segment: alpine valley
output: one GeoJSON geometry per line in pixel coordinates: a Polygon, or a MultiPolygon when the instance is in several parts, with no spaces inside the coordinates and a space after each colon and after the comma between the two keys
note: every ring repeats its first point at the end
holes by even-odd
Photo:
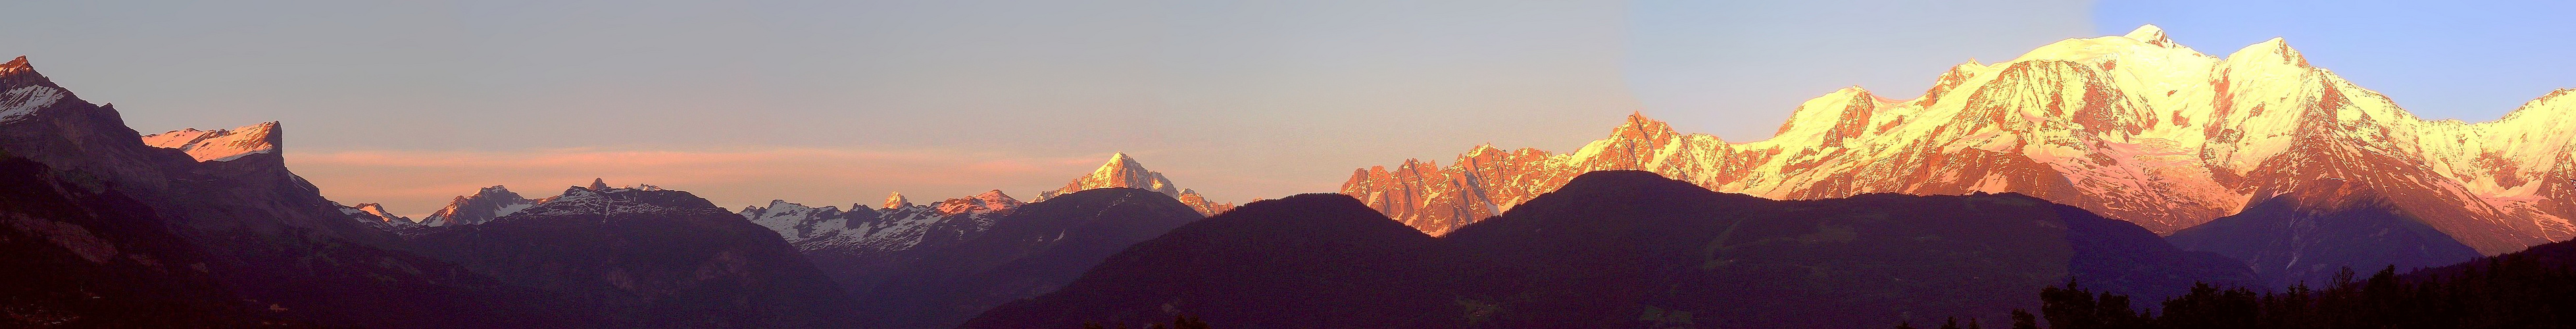
{"type": "Polygon", "coordinates": [[[1648,327],[1860,328],[1966,319],[2001,328],[2045,319],[2054,327],[2532,327],[2576,313],[2576,258],[2567,257],[2576,223],[2576,90],[2558,89],[2492,122],[2427,121],[2307,60],[2278,38],[2215,57],[2175,43],[2154,25],[2124,35],[2062,40],[2004,62],[1957,64],[1909,100],[1851,87],[1806,101],[1770,140],[1739,142],[1680,132],[1641,113],[1573,152],[1475,146],[1448,164],[1419,160],[1357,170],[1337,191],[1231,203],[1210,199],[1122,152],[1064,184],[922,200],[894,192],[881,201],[720,205],[687,191],[642,184],[478,188],[419,218],[390,213],[382,203],[337,202],[287,168],[284,123],[145,134],[130,128],[114,106],[85,101],[18,58],[0,67],[0,250],[0,327],[733,328],[1056,328],[1060,327],[1435,328],[1648,327]]]}

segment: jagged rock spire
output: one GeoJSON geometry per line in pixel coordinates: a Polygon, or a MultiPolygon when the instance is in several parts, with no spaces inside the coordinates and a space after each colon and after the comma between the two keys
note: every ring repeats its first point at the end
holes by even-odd
{"type": "Polygon", "coordinates": [[[892,192],[885,201],[882,208],[892,209],[909,207],[913,204],[904,196],[898,192],[892,192]]]}
{"type": "Polygon", "coordinates": [[[610,189],[608,185],[604,183],[604,178],[595,178],[593,183],[590,184],[588,188],[595,191],[604,191],[610,189]]]}
{"type": "Polygon", "coordinates": [[[17,56],[16,58],[4,64],[0,64],[0,76],[12,75],[24,72],[31,72],[32,68],[26,56],[17,56]]]}

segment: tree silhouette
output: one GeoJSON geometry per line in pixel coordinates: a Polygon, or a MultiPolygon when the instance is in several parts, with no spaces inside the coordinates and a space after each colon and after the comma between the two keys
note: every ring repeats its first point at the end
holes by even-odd
{"type": "MultiPolygon", "coordinates": [[[[1186,315],[1176,315],[1170,324],[1156,323],[1148,323],[1145,329],[1209,329],[1212,327],[1202,320],[1192,316],[1186,315]]],[[[1113,327],[1107,326],[1097,322],[1087,322],[1082,325],[1084,329],[1125,329],[1134,328],[1125,323],[1118,323],[1113,327]]]]}
{"type": "MultiPolygon", "coordinates": [[[[2012,312],[2013,329],[2038,329],[2043,321],[2053,329],[2144,328],[2576,328],[2576,242],[2560,242],[2520,252],[2400,275],[2394,266],[2385,267],[2364,278],[2348,268],[2338,271],[2321,289],[2299,284],[2275,292],[2197,284],[2186,293],[2161,302],[2157,310],[2144,310],[2132,305],[2128,296],[2090,291],[2075,282],[2041,289],[2039,315],[2018,309],[2012,312]]],[[[1943,328],[1955,328],[1954,320],[1943,328]]]]}

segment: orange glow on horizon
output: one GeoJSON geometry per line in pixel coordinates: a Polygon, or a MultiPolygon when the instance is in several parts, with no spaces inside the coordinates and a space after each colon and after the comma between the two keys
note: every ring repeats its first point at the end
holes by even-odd
{"type": "Polygon", "coordinates": [[[844,205],[882,200],[887,192],[902,192],[917,199],[960,197],[999,188],[1017,198],[1032,198],[1038,190],[1051,188],[1096,166],[1099,157],[1037,157],[990,152],[931,150],[886,151],[815,148],[755,148],[707,150],[631,150],[580,148],[509,151],[398,151],[394,150],[302,151],[287,154],[289,167],[321,188],[325,197],[347,204],[380,202],[398,215],[416,217],[444,206],[451,198],[493,185],[504,185],[529,198],[552,196],[561,189],[604,177],[611,185],[649,184],[692,192],[726,208],[765,204],[773,198],[815,206],[844,205]]]}

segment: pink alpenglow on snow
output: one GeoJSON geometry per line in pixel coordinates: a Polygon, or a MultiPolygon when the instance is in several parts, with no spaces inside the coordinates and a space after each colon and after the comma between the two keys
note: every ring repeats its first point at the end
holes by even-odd
{"type": "Polygon", "coordinates": [[[1234,204],[1210,202],[1193,190],[1176,188],[1170,180],[1161,173],[1146,169],[1143,165],[1124,153],[1115,153],[1108,161],[1096,169],[1091,174],[1077,178],[1063,187],[1056,190],[1042,192],[1038,201],[1043,201],[1054,196],[1098,188],[1133,188],[1149,190],[1171,196],[1190,206],[1204,215],[1212,215],[1232,209],[1234,204]]]}
{"type": "Polygon", "coordinates": [[[1580,173],[1599,170],[1647,170],[1719,191],[1779,199],[1824,199],[1875,193],[1955,195],[1979,192],[2016,192],[2082,208],[2165,234],[2237,212],[2251,200],[2285,194],[2316,181],[2357,182],[2481,252],[2495,254],[2576,236],[2568,218],[2576,215],[2576,160],[2568,131],[2576,131],[2576,95],[2564,89],[2538,97],[2502,120],[2480,123],[2421,120],[2383,96],[2308,64],[2299,52],[2277,37],[2217,58],[2173,42],[2156,26],[2144,26],[2126,35],[2058,41],[2005,62],[1957,64],[1918,97],[1899,101],[1854,86],[1806,101],[1772,139],[1738,143],[1703,134],[1683,134],[1638,114],[1604,138],[1571,153],[1477,146],[1447,165],[1411,159],[1391,170],[1381,167],[1357,170],[1341,190],[1422,231],[1441,234],[1550,192],[1580,173]]]}

